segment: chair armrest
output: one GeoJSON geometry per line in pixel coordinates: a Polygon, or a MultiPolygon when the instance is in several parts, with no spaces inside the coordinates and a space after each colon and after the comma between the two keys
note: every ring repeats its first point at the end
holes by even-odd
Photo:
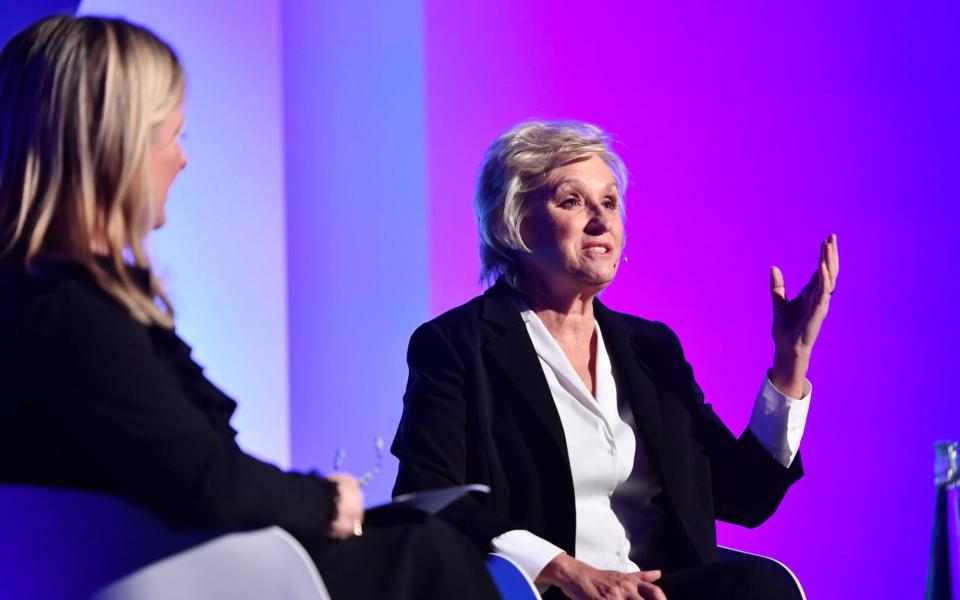
{"type": "Polygon", "coordinates": [[[491,553],[487,555],[486,564],[487,569],[503,600],[540,600],[540,595],[533,583],[513,561],[501,555],[491,553]]]}
{"type": "Polygon", "coordinates": [[[801,584],[795,574],[783,563],[777,560],[767,556],[747,552],[721,546],[718,546],[718,557],[722,560],[736,559],[739,556],[748,556],[762,559],[774,563],[784,570],[793,580],[802,599],[806,600],[806,596],[801,584]]]}
{"type": "Polygon", "coordinates": [[[271,527],[257,530],[228,533],[143,568],[113,583],[94,595],[94,600],[159,600],[173,598],[184,600],[199,600],[213,598],[230,598],[234,600],[253,600],[263,598],[291,598],[299,600],[330,600],[329,595],[312,560],[304,549],[289,533],[278,527],[271,527]]]}

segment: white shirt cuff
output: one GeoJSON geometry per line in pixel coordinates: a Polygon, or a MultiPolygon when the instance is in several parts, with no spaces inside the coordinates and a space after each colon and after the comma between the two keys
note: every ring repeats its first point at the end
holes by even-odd
{"type": "Polygon", "coordinates": [[[782,394],[767,377],[756,399],[749,426],[750,430],[764,448],[779,462],[785,467],[789,467],[797,454],[804,429],[812,395],[812,385],[805,379],[805,387],[810,391],[801,399],[792,398],[782,394]]]}
{"type": "Polygon", "coordinates": [[[495,537],[491,542],[494,553],[502,555],[516,563],[527,577],[534,582],[546,565],[552,561],[555,557],[564,552],[564,550],[526,530],[512,530],[495,537]]]}

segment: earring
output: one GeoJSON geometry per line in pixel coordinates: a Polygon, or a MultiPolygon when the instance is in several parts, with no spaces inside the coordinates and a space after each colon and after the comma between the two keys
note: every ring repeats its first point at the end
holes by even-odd
{"type": "Polygon", "coordinates": [[[622,254],[621,258],[622,262],[623,263],[625,264],[629,262],[629,260],[626,254],[622,254]]]}

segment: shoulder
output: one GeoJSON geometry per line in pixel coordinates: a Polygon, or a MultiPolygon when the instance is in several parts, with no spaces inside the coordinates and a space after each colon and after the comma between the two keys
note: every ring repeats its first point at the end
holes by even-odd
{"type": "Polygon", "coordinates": [[[51,343],[62,345],[87,345],[102,344],[106,338],[119,336],[126,338],[146,336],[146,328],[134,320],[127,311],[104,292],[81,265],[64,262],[47,262],[29,271],[5,258],[0,269],[0,281],[5,292],[0,313],[4,328],[17,336],[21,342],[33,346],[51,343]]]}
{"type": "Polygon", "coordinates": [[[408,359],[414,361],[419,357],[430,360],[436,360],[442,357],[450,358],[462,352],[464,348],[473,345],[470,341],[479,339],[480,317],[482,310],[483,296],[478,296],[459,306],[447,311],[417,327],[411,336],[408,348],[408,359]]]}
{"type": "Polygon", "coordinates": [[[634,356],[649,374],[661,377],[687,376],[689,367],[678,337],[672,329],[664,323],[614,311],[598,303],[595,307],[595,313],[609,351],[616,353],[626,353],[634,356]]]}
{"type": "Polygon", "coordinates": [[[452,361],[467,364],[476,360],[488,344],[524,327],[515,290],[500,281],[484,293],[459,306],[447,311],[422,325],[413,333],[408,349],[408,361],[412,363],[424,360],[448,362],[452,361]]]}
{"type": "Polygon", "coordinates": [[[425,329],[448,333],[452,333],[474,327],[479,323],[485,296],[480,295],[457,307],[450,309],[421,325],[417,331],[425,329]]]}
{"type": "Polygon", "coordinates": [[[492,339],[501,336],[504,332],[523,326],[523,322],[516,292],[503,282],[499,282],[482,294],[459,306],[447,311],[424,324],[415,332],[412,341],[421,336],[433,334],[440,335],[456,343],[466,343],[472,345],[483,344],[492,339]]]}
{"type": "Polygon", "coordinates": [[[595,314],[602,327],[605,325],[625,331],[636,340],[656,345],[679,346],[679,340],[676,334],[669,326],[662,322],[648,319],[610,309],[598,301],[595,306],[595,314]]]}

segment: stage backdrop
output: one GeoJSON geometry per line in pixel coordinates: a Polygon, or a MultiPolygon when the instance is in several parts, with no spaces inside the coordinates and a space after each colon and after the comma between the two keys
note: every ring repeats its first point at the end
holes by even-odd
{"type": "MultiPolygon", "coordinates": [[[[81,11],[125,15],[157,30],[180,50],[190,77],[187,150],[191,164],[171,192],[169,224],[157,238],[156,253],[181,311],[179,326],[214,379],[239,399],[241,442],[253,452],[283,464],[328,471],[335,448],[347,449],[346,469],[361,473],[374,465],[373,438],[392,439],[404,383],[403,346],[414,325],[478,294],[476,235],[470,204],[480,154],[494,136],[518,121],[533,117],[586,119],[613,131],[631,174],[627,226],[629,262],[603,298],[611,307],[665,321],[678,332],[709,400],[733,430],[742,431],[771,355],[767,271],[772,263],[784,268],[789,294],[798,291],[815,266],[817,243],[831,231],[840,234],[842,277],[810,371],[815,393],[802,452],[807,472],[772,519],[756,531],[721,526],[721,543],[775,555],[794,568],[812,598],[921,597],[933,514],[932,442],[960,436],[953,377],[957,372],[960,317],[956,308],[960,181],[960,6],[954,2],[888,3],[723,4],[474,0],[323,3],[296,1],[212,3],[97,0],[82,3],[81,11]]],[[[389,458],[368,493],[370,504],[387,499],[396,464],[389,458]]]]}

